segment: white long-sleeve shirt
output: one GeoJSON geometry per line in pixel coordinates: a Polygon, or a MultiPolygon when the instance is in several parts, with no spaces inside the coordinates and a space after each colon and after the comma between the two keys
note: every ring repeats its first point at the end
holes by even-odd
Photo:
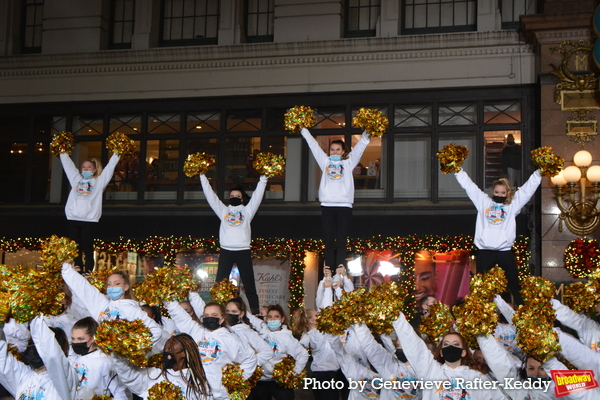
{"type": "Polygon", "coordinates": [[[322,172],[319,188],[319,199],[321,206],[330,207],[352,207],[354,200],[354,181],[352,173],[353,169],[357,166],[366,148],[370,141],[370,135],[364,132],[361,138],[348,155],[348,159],[333,162],[306,128],[302,128],[301,133],[307,143],[318,165],[322,172]]]}
{"type": "Polygon", "coordinates": [[[313,371],[336,371],[341,368],[330,345],[326,336],[315,328],[314,328],[307,332],[304,331],[299,342],[304,348],[312,350],[312,354],[313,360],[310,368],[313,371]]]}
{"type": "Polygon", "coordinates": [[[31,337],[30,332],[28,328],[29,323],[17,323],[15,319],[11,318],[8,322],[5,323],[3,330],[6,337],[6,341],[17,348],[20,353],[24,352],[28,346],[29,340],[31,337]]]}
{"type": "Polygon", "coordinates": [[[556,319],[569,328],[574,329],[581,340],[584,344],[593,350],[600,352],[600,324],[599,324],[586,316],[575,312],[555,299],[551,299],[551,303],[555,311],[556,319]]]}
{"type": "Polygon", "coordinates": [[[77,383],[76,400],[89,400],[95,395],[112,394],[113,400],[128,400],[125,390],[125,386],[121,383],[115,371],[112,359],[98,349],[83,356],[73,353],[69,355],[69,361],[74,368],[77,374],[77,383]]]}
{"type": "Polygon", "coordinates": [[[256,355],[246,346],[242,346],[240,339],[226,328],[221,328],[211,331],[194,321],[177,302],[164,302],[169,314],[181,332],[189,334],[198,344],[200,354],[207,379],[211,384],[212,392],[214,399],[229,399],[229,395],[222,383],[222,368],[228,364],[239,363],[242,370],[244,379],[248,379],[253,374],[257,364],[256,355]]]}
{"type": "Polygon", "coordinates": [[[65,153],[61,153],[60,158],[66,175],[71,186],[71,188],[65,208],[65,213],[68,220],[73,220],[89,222],[98,222],[102,213],[102,194],[108,184],[112,178],[114,170],[120,158],[118,154],[113,155],[98,178],[84,179],[70,157],[65,153]]]}
{"type": "Polygon", "coordinates": [[[245,323],[239,323],[229,327],[240,339],[243,343],[244,346],[247,345],[251,347],[256,356],[258,366],[262,366],[268,363],[273,356],[273,353],[271,348],[262,338],[257,331],[253,329],[245,323]]]}
{"type": "Polygon", "coordinates": [[[204,175],[200,175],[200,181],[206,198],[210,206],[221,221],[219,233],[219,239],[221,248],[232,251],[246,250],[250,249],[251,235],[251,222],[257,211],[263,197],[267,182],[266,176],[261,176],[249,202],[245,207],[243,204],[238,206],[225,205],[214,192],[208,180],[204,175]]]}
{"type": "Polygon", "coordinates": [[[557,328],[553,329],[558,333],[558,338],[562,349],[561,350],[562,355],[571,363],[580,370],[593,370],[596,377],[600,376],[600,354],[594,350],[591,349],[581,342],[572,336],[557,328]]]}
{"type": "Polygon", "coordinates": [[[354,290],[354,286],[351,280],[346,276],[340,276],[336,274],[331,278],[325,278],[319,282],[317,289],[316,301],[317,311],[321,309],[325,308],[333,304],[333,302],[337,301],[341,299],[344,292],[351,292],[354,290]],[[323,284],[325,280],[330,280],[333,282],[343,282],[342,286],[338,285],[335,289],[332,287],[324,287],[323,284]]]}
{"type": "Polygon", "coordinates": [[[541,175],[539,170],[535,171],[528,180],[515,194],[510,204],[499,204],[495,202],[472,181],[463,169],[454,175],[458,182],[464,189],[477,210],[477,214],[474,243],[478,249],[483,250],[510,251],[513,245],[516,235],[516,217],[521,211],[523,207],[534,194],[541,181],[541,175]]]}
{"type": "Polygon", "coordinates": [[[12,355],[7,353],[7,342],[0,339],[0,383],[17,399],[35,400],[39,399],[50,400],[75,400],[77,379],[75,370],[70,364],[62,349],[55,339],[55,335],[44,322],[42,318],[38,317],[31,321],[31,335],[39,355],[47,370],[38,374],[30,367],[16,360],[12,355]]]}

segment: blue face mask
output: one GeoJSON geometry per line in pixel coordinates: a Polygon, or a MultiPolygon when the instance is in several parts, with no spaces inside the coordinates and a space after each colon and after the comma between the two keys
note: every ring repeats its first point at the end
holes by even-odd
{"type": "Polygon", "coordinates": [[[281,326],[281,321],[279,320],[271,320],[267,322],[268,328],[272,331],[277,331],[281,326]]]}
{"type": "Polygon", "coordinates": [[[120,298],[124,293],[124,291],[122,287],[110,287],[108,288],[107,289],[107,294],[112,300],[116,300],[120,298]]]}
{"type": "Polygon", "coordinates": [[[81,174],[82,175],[84,179],[91,179],[93,176],[94,172],[90,171],[82,171],[81,174]]]}
{"type": "Polygon", "coordinates": [[[340,161],[341,159],[341,155],[330,155],[329,157],[331,161],[340,161]]]}

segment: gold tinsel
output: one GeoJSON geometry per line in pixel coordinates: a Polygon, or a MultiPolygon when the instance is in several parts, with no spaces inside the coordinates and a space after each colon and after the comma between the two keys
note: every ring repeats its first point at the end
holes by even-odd
{"type": "Polygon", "coordinates": [[[480,299],[474,301],[492,301],[495,295],[505,291],[507,284],[507,279],[504,270],[499,267],[494,267],[485,273],[484,275],[478,274],[472,277],[469,286],[469,293],[465,299],[474,298],[480,299]]]}
{"type": "Polygon", "coordinates": [[[8,350],[16,360],[21,361],[22,359],[22,353],[19,352],[17,346],[10,344],[9,343],[7,348],[8,350]]]}
{"type": "Polygon", "coordinates": [[[341,335],[352,324],[358,322],[363,314],[363,305],[362,301],[365,294],[365,288],[359,288],[351,292],[344,292],[341,300],[336,301],[332,305],[322,309],[317,316],[316,327],[321,332],[334,335],[341,335]]]}
{"type": "Polygon", "coordinates": [[[48,240],[43,243],[41,252],[40,259],[45,268],[52,272],[60,275],[63,262],[77,257],[78,253],[78,247],[76,242],[66,237],[59,237],[53,234],[48,240]]]}
{"type": "Polygon", "coordinates": [[[230,399],[235,400],[245,400],[249,395],[252,388],[248,381],[245,380],[243,376],[243,371],[240,367],[240,363],[226,364],[222,369],[222,383],[228,393],[230,399]]]}
{"type": "Polygon", "coordinates": [[[114,153],[122,156],[127,155],[133,154],[135,150],[135,142],[126,135],[122,133],[116,132],[111,134],[107,137],[106,144],[107,149],[108,149],[114,153]]]}
{"type": "Polygon", "coordinates": [[[426,334],[433,343],[437,343],[443,336],[452,330],[453,317],[448,306],[440,302],[438,302],[429,306],[429,316],[421,319],[421,323],[419,326],[419,330],[422,334],[426,334]]]}
{"type": "Polygon", "coordinates": [[[272,153],[268,152],[264,152],[257,155],[253,163],[253,167],[260,173],[258,174],[264,175],[268,178],[283,175],[285,171],[285,160],[282,155],[276,155],[272,153]]]}
{"type": "Polygon", "coordinates": [[[537,276],[530,276],[524,278],[521,282],[521,294],[524,303],[534,307],[548,303],[548,301],[554,297],[556,290],[556,284],[550,280],[537,276]]]}
{"type": "Polygon", "coordinates": [[[54,156],[59,157],[61,153],[65,153],[70,156],[75,147],[75,143],[73,135],[71,132],[63,131],[54,134],[53,139],[50,145],[50,151],[54,156]]]}
{"type": "Polygon", "coordinates": [[[382,115],[380,110],[374,109],[369,109],[361,108],[353,119],[353,124],[365,130],[373,137],[379,138],[386,132],[389,123],[388,118],[382,115]]]}
{"type": "Polygon", "coordinates": [[[190,291],[198,291],[201,283],[197,278],[197,275],[187,266],[181,267],[166,267],[158,268],[146,277],[142,283],[134,289],[135,296],[141,301],[149,305],[161,305],[163,301],[174,301],[179,302],[187,300],[190,291]]]}
{"type": "Polygon", "coordinates": [[[254,373],[248,379],[248,384],[249,384],[251,388],[255,387],[258,381],[259,381],[263,374],[263,370],[261,366],[257,366],[255,369],[254,373]]]}
{"type": "Polygon", "coordinates": [[[0,292],[0,322],[6,322],[9,320],[10,312],[10,305],[11,297],[9,293],[5,292],[0,292]]]}
{"type": "Polygon", "coordinates": [[[558,341],[558,336],[553,329],[554,311],[548,302],[548,307],[540,307],[532,308],[527,304],[519,306],[513,318],[513,321],[517,329],[517,343],[524,353],[543,363],[549,359],[553,353],[561,351],[561,347],[558,341]]]}
{"type": "Polygon", "coordinates": [[[442,149],[437,152],[437,157],[440,162],[440,166],[442,173],[446,174],[459,172],[464,161],[469,154],[469,150],[465,146],[461,145],[457,145],[453,143],[445,145],[442,149]]]}
{"type": "Polygon", "coordinates": [[[552,147],[546,146],[531,150],[531,158],[533,163],[539,168],[542,175],[549,177],[553,177],[557,175],[562,169],[564,165],[564,159],[556,154],[552,151],[552,147]]]}
{"type": "Polygon", "coordinates": [[[224,279],[216,283],[210,290],[211,301],[224,305],[230,300],[238,296],[238,288],[230,281],[226,277],[224,279]]]}
{"type": "Polygon", "coordinates": [[[188,155],[183,167],[185,175],[191,178],[200,175],[206,174],[211,166],[216,162],[215,158],[203,152],[199,152],[192,154],[188,155]]]}
{"type": "Polygon", "coordinates": [[[113,398],[113,397],[106,395],[94,395],[92,398],[92,400],[112,400],[113,398]]]}
{"type": "Polygon", "coordinates": [[[142,320],[137,319],[133,321],[123,320],[114,320],[102,322],[98,327],[96,334],[96,343],[101,350],[106,353],[114,353],[119,356],[128,359],[136,365],[141,365],[145,362],[146,354],[152,349],[152,336],[149,329],[145,326],[142,320]]]}
{"type": "Polygon", "coordinates": [[[294,133],[299,133],[302,128],[310,128],[316,124],[316,119],[314,115],[314,111],[310,107],[302,106],[296,106],[289,109],[284,117],[284,124],[286,129],[294,133]]]}
{"type": "Polygon", "coordinates": [[[158,353],[149,357],[145,357],[142,361],[139,357],[135,357],[129,360],[132,364],[137,366],[141,368],[162,368],[162,353],[158,353]]]}
{"type": "Polygon", "coordinates": [[[480,334],[489,335],[494,333],[498,320],[498,316],[495,303],[488,301],[482,301],[470,300],[458,306],[454,306],[452,310],[455,318],[455,322],[459,332],[465,337],[471,336],[476,343],[475,337],[480,334]]]}
{"type": "Polygon", "coordinates": [[[88,282],[99,290],[100,292],[105,293],[106,291],[106,281],[110,275],[115,273],[120,270],[117,268],[110,268],[112,269],[98,270],[96,269],[90,273],[90,278],[89,276],[88,282]]]}
{"type": "Polygon", "coordinates": [[[600,296],[596,290],[596,286],[587,282],[577,282],[567,285],[564,290],[563,301],[565,305],[566,305],[574,311],[578,313],[582,312],[589,313],[593,311],[596,305],[600,300],[600,296]]]}
{"type": "Polygon", "coordinates": [[[392,322],[396,320],[402,308],[404,301],[405,293],[394,281],[387,281],[380,285],[373,286],[361,301],[363,312],[360,314],[371,331],[380,334],[393,332],[392,322]]]}
{"type": "Polygon", "coordinates": [[[297,375],[294,370],[296,363],[292,356],[288,356],[276,364],[273,370],[273,377],[277,383],[281,386],[285,388],[291,389],[295,389],[300,388],[303,382],[306,377],[306,371],[302,371],[301,373],[297,375]]]}
{"type": "Polygon", "coordinates": [[[28,322],[39,314],[52,315],[57,315],[62,312],[62,307],[60,294],[63,282],[61,276],[45,270],[36,270],[28,269],[25,274],[17,276],[13,275],[9,283],[10,305],[11,315],[17,322],[22,323],[28,322]]]}
{"type": "Polygon", "coordinates": [[[148,391],[147,400],[185,400],[184,394],[181,388],[174,384],[167,381],[163,381],[152,386],[148,391]]]}

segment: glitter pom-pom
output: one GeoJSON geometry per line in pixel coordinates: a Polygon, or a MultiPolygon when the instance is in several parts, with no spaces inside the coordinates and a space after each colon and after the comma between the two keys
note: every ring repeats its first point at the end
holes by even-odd
{"type": "Polygon", "coordinates": [[[556,284],[550,280],[537,276],[530,276],[524,278],[521,282],[521,293],[524,303],[534,306],[547,304],[549,300],[553,298],[556,291],[556,284]]]}
{"type": "Polygon", "coordinates": [[[119,269],[115,268],[110,268],[112,269],[98,270],[96,269],[90,273],[90,278],[89,276],[88,282],[99,290],[100,292],[105,293],[106,291],[106,281],[109,276],[119,271],[119,269]]]}
{"type": "Polygon", "coordinates": [[[182,389],[173,383],[168,381],[162,381],[162,382],[154,384],[148,391],[147,400],[186,400],[182,389]]]}
{"type": "Polygon", "coordinates": [[[552,328],[555,317],[555,313],[550,303],[546,301],[544,305],[537,304],[534,308],[529,304],[519,306],[513,318],[513,322],[517,329],[517,343],[524,353],[543,363],[551,357],[553,353],[561,351],[561,347],[558,341],[558,336],[552,328]]]}
{"type": "Polygon", "coordinates": [[[358,322],[363,314],[362,300],[365,295],[365,288],[359,288],[351,292],[344,292],[341,300],[335,302],[331,305],[321,310],[317,316],[317,320],[316,325],[318,330],[324,333],[335,335],[341,335],[352,324],[358,322]]]}
{"type": "Polygon", "coordinates": [[[123,320],[112,320],[102,322],[98,327],[96,334],[96,342],[99,348],[106,353],[114,353],[121,357],[129,359],[136,365],[144,365],[146,353],[152,349],[152,336],[149,329],[144,324],[142,320],[137,319],[133,321],[123,320]]]}
{"type": "Polygon", "coordinates": [[[224,279],[214,285],[210,290],[211,301],[224,305],[230,300],[238,296],[238,288],[230,281],[226,277],[224,279]]]}
{"type": "Polygon", "coordinates": [[[15,359],[19,361],[22,361],[22,353],[20,353],[17,346],[10,344],[8,344],[7,348],[8,352],[10,352],[15,359]]]}
{"type": "Polygon", "coordinates": [[[310,107],[304,106],[296,106],[289,109],[285,115],[284,120],[284,124],[286,129],[294,133],[299,133],[302,128],[310,128],[316,124],[316,119],[314,115],[314,111],[310,107]]]}
{"type": "Polygon", "coordinates": [[[122,133],[116,132],[109,135],[106,141],[106,147],[114,153],[122,156],[127,155],[133,154],[135,150],[135,142],[126,135],[122,133]]]}
{"type": "Polygon", "coordinates": [[[373,137],[379,138],[386,132],[389,125],[388,118],[382,115],[380,110],[374,109],[370,109],[360,108],[353,120],[353,124],[365,130],[373,137]]]}
{"type": "Polygon", "coordinates": [[[552,151],[552,147],[545,146],[531,151],[531,158],[533,163],[539,168],[542,175],[549,177],[553,177],[557,175],[562,169],[564,165],[564,159],[556,154],[552,151]]]}
{"type": "Polygon", "coordinates": [[[453,307],[452,311],[456,319],[456,324],[461,334],[467,334],[472,336],[476,336],[480,334],[487,335],[493,334],[496,328],[498,320],[498,315],[496,312],[496,305],[492,302],[482,302],[472,301],[461,304],[463,305],[453,307]]]}
{"type": "Polygon", "coordinates": [[[113,397],[106,395],[94,395],[92,398],[92,400],[112,400],[113,398],[113,397]]]}
{"type": "Polygon", "coordinates": [[[189,291],[198,291],[201,282],[197,280],[197,275],[187,266],[181,267],[166,267],[158,268],[152,273],[146,276],[145,280],[133,290],[136,296],[140,301],[152,306],[162,304],[163,301],[172,301],[181,302],[188,299],[189,291]]]}
{"type": "Polygon", "coordinates": [[[273,371],[273,377],[277,383],[281,386],[285,388],[291,389],[295,389],[299,388],[303,383],[306,376],[306,371],[303,371],[299,374],[295,374],[294,367],[295,369],[296,361],[290,356],[288,356],[281,361],[275,364],[273,371]]]}
{"type": "Polygon", "coordinates": [[[430,313],[428,317],[422,318],[421,323],[419,326],[419,330],[422,334],[426,334],[433,343],[437,343],[443,336],[452,330],[453,317],[448,306],[440,302],[437,302],[428,307],[430,313]]]}
{"type": "Polygon", "coordinates": [[[236,363],[232,364],[228,364],[222,368],[222,383],[228,393],[230,399],[235,400],[245,400],[249,395],[252,388],[248,381],[245,380],[243,376],[243,371],[240,367],[240,363],[236,363]]]}
{"type": "Polygon", "coordinates": [[[442,173],[446,174],[459,172],[464,161],[469,154],[469,150],[464,146],[451,143],[446,145],[442,149],[437,152],[437,157],[440,162],[440,166],[442,173]]]}
{"type": "Polygon", "coordinates": [[[40,314],[51,315],[58,315],[62,310],[61,298],[59,296],[61,292],[62,278],[58,275],[45,270],[35,270],[27,269],[24,275],[17,276],[13,273],[9,285],[11,315],[18,323],[24,323],[29,321],[40,314]]]}
{"type": "Polygon", "coordinates": [[[199,153],[189,154],[184,164],[184,172],[186,176],[191,178],[200,175],[206,174],[211,166],[216,162],[214,157],[207,154],[203,152],[197,152],[199,153]]]}
{"type": "Polygon", "coordinates": [[[51,271],[60,275],[61,271],[63,261],[76,258],[78,254],[78,247],[76,242],[66,237],[60,237],[53,235],[48,240],[43,243],[41,252],[40,259],[45,268],[51,271]]]}
{"type": "Polygon", "coordinates": [[[0,292],[0,322],[7,322],[9,318],[10,312],[10,293],[0,292]]]}
{"type": "Polygon", "coordinates": [[[256,157],[253,163],[253,167],[260,173],[258,174],[264,175],[268,178],[271,178],[275,176],[283,175],[285,171],[285,160],[282,155],[276,155],[269,152],[259,153],[256,157]]]}
{"type": "Polygon", "coordinates": [[[563,297],[564,304],[574,311],[578,313],[582,312],[589,313],[594,310],[596,305],[600,300],[600,296],[596,290],[596,286],[587,282],[574,282],[565,287],[563,297]]]}
{"type": "Polygon", "coordinates": [[[393,332],[392,322],[396,320],[402,308],[404,301],[405,293],[394,281],[387,281],[380,285],[373,286],[362,300],[361,304],[363,319],[371,331],[380,334],[393,332]]]}
{"type": "Polygon", "coordinates": [[[50,145],[50,151],[54,156],[59,157],[61,153],[65,153],[70,156],[75,148],[75,142],[72,132],[63,131],[55,134],[52,141],[50,145]]]}

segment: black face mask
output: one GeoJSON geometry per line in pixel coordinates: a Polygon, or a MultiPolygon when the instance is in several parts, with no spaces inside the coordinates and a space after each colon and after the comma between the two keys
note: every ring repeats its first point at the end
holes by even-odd
{"type": "Polygon", "coordinates": [[[264,316],[262,315],[256,315],[257,318],[264,321],[264,316]]]}
{"type": "Polygon", "coordinates": [[[500,204],[504,204],[506,200],[506,196],[498,196],[494,195],[492,198],[493,201],[500,204]]]}
{"type": "Polygon", "coordinates": [[[173,369],[173,368],[177,363],[177,361],[175,357],[175,354],[167,352],[163,352],[162,355],[162,365],[164,369],[173,369]]]}
{"type": "Polygon", "coordinates": [[[401,363],[405,363],[408,361],[404,353],[403,349],[396,349],[395,352],[395,354],[399,361],[403,362],[401,363]]]}
{"type": "Polygon", "coordinates": [[[233,197],[229,198],[229,204],[232,206],[238,206],[242,204],[242,199],[236,197],[233,197]]]}
{"type": "Polygon", "coordinates": [[[202,321],[202,325],[207,329],[211,331],[213,331],[219,328],[220,327],[220,323],[219,318],[215,317],[203,317],[202,321]]]}
{"type": "Polygon", "coordinates": [[[25,365],[29,365],[34,369],[38,369],[44,366],[44,362],[39,355],[37,349],[33,346],[27,348],[25,352],[22,353],[22,360],[25,365]]]}
{"type": "Polygon", "coordinates": [[[231,314],[227,314],[227,321],[230,326],[233,326],[238,324],[242,321],[240,321],[240,317],[239,315],[231,314]]]}
{"type": "Polygon", "coordinates": [[[72,345],[71,345],[74,352],[79,355],[85,355],[89,353],[89,347],[88,347],[86,342],[81,342],[79,343],[72,343],[72,345]]]}
{"type": "Polygon", "coordinates": [[[442,355],[445,361],[450,362],[455,362],[461,359],[463,350],[462,348],[451,345],[446,347],[442,348],[442,355]]]}

